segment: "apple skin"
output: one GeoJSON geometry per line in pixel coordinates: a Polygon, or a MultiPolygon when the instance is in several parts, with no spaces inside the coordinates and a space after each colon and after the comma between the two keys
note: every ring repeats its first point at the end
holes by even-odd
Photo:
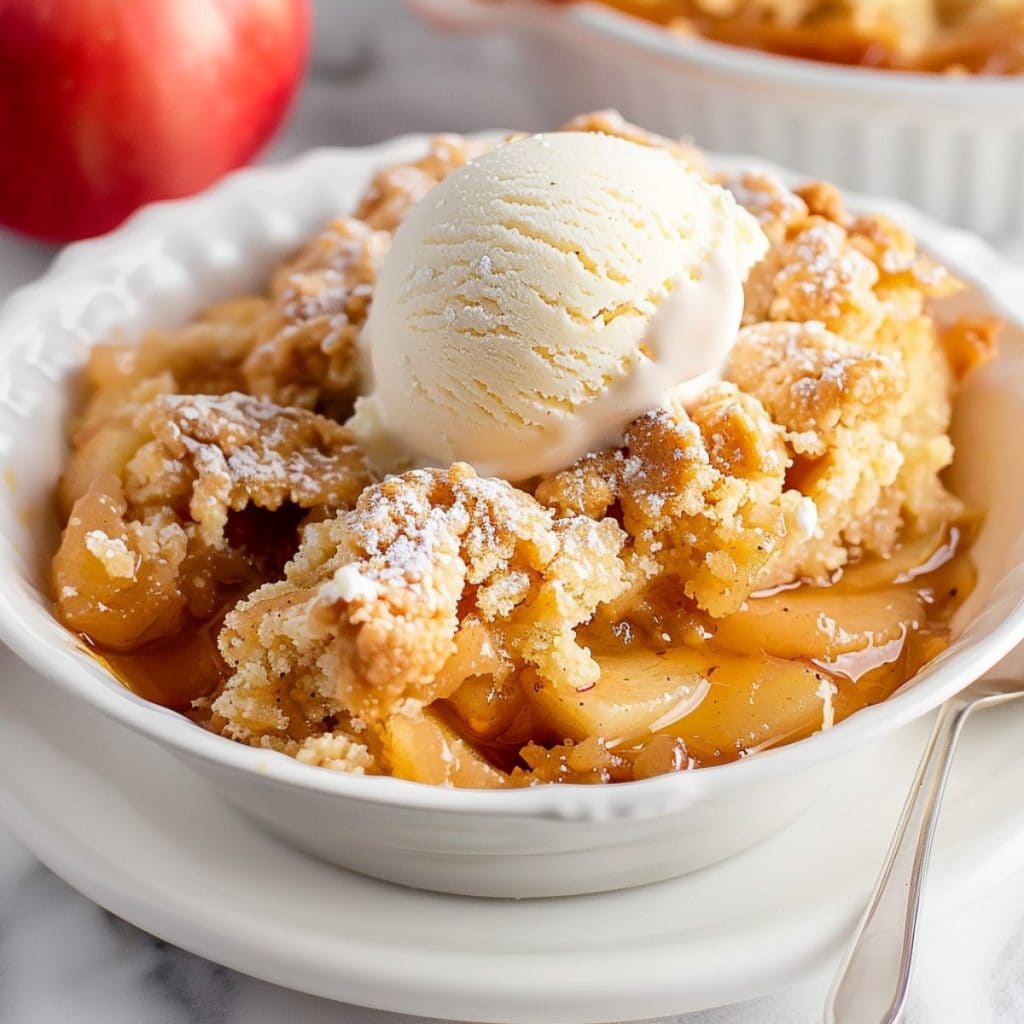
{"type": "Polygon", "coordinates": [[[65,242],[109,231],[138,207],[150,201],[189,195],[207,186],[225,172],[249,161],[267,140],[284,115],[300,81],[306,62],[311,18],[308,0],[0,0],[0,224],[29,235],[65,242]]]}

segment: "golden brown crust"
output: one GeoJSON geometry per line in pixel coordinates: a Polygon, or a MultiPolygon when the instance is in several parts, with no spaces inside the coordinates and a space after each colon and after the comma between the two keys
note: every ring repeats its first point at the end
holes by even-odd
{"type": "Polygon", "coordinates": [[[369,311],[377,271],[390,244],[390,233],[373,229],[358,219],[345,217],[334,220],[305,246],[296,257],[275,273],[270,290],[271,308],[260,327],[258,337],[242,368],[248,391],[286,405],[328,409],[340,415],[349,410],[358,387],[358,335],[369,311]]]}
{"type": "Polygon", "coordinates": [[[899,353],[872,352],[844,341],[817,321],[803,322],[767,321],[741,329],[731,354],[726,374],[742,391],[760,400],[773,421],[783,427],[793,454],[820,456],[836,443],[838,430],[854,428],[866,420],[896,419],[906,387],[906,375],[899,353]]]}
{"type": "Polygon", "coordinates": [[[713,616],[733,612],[752,591],[760,571],[785,536],[786,522],[779,502],[788,461],[780,433],[757,401],[725,385],[708,392],[691,416],[681,409],[648,413],[628,427],[623,448],[588,456],[575,466],[541,480],[536,497],[561,514],[606,515],[615,504],[646,576],[669,574],[679,577],[686,593],[713,616]]]}
{"type": "MultiPolygon", "coordinates": [[[[260,548],[251,551],[244,536],[236,545],[225,535],[230,516],[251,506],[273,512],[287,502],[323,515],[351,506],[374,476],[344,426],[298,408],[281,408],[265,400],[236,393],[221,395],[163,395],[152,381],[142,383],[120,413],[77,432],[78,447],[61,482],[60,493],[69,515],[54,562],[54,587],[58,613],[67,624],[100,645],[123,650],[179,632],[186,623],[186,613],[202,618],[217,612],[224,593],[236,592],[241,581],[258,578],[277,556],[260,548]]],[[[284,520],[281,537],[268,538],[270,548],[284,546],[295,525],[284,520]]]]}
{"type": "MultiPolygon", "coordinates": [[[[712,633],[761,589],[802,579],[822,580],[864,552],[891,555],[903,531],[932,532],[963,512],[938,475],[953,457],[948,435],[951,395],[958,380],[991,352],[995,323],[968,320],[938,332],[926,303],[958,285],[887,218],[848,214],[836,189],[817,183],[792,191],[766,174],[741,175],[724,181],[761,223],[772,246],[747,283],[744,321],[722,382],[686,407],[675,401],[628,424],[621,443],[521,488],[478,476],[467,466],[415,471],[380,482],[339,419],[359,389],[358,337],[390,235],[413,202],[483,145],[443,136],[420,161],[380,172],[354,216],[334,221],[276,273],[266,295],[223,303],[181,331],[150,334],[138,348],[119,345],[94,349],[89,371],[90,399],[72,434],[74,450],[59,491],[68,523],[53,568],[59,615],[69,626],[114,650],[129,650],[229,612],[218,638],[226,669],[218,691],[199,701],[211,729],[339,771],[414,773],[421,747],[458,765],[422,781],[482,785],[609,781],[686,768],[686,746],[667,736],[637,751],[610,750],[596,739],[568,745],[534,716],[535,695],[554,688],[572,702],[599,682],[602,631],[628,629],[632,609],[654,609],[667,592],[682,619],[712,633]],[[484,739],[521,752],[519,767],[492,764],[473,744],[484,739]]],[[[572,130],[602,131],[667,149],[696,167],[700,156],[602,112],[570,121],[572,130]]]]}
{"type": "Polygon", "coordinates": [[[267,400],[233,392],[223,396],[162,395],[143,407],[135,417],[135,428],[153,439],[140,447],[125,469],[125,491],[133,507],[179,507],[186,502],[191,520],[199,525],[203,541],[211,547],[222,546],[229,511],[238,511],[251,504],[274,512],[287,500],[302,508],[340,509],[351,506],[374,476],[346,427],[298,408],[284,408],[267,400]]]}
{"type": "Polygon", "coordinates": [[[376,175],[356,209],[355,217],[376,230],[393,232],[411,207],[448,174],[491,147],[492,143],[453,135],[441,135],[431,140],[427,154],[418,160],[385,168],[376,175]]]}
{"type": "Polygon", "coordinates": [[[458,652],[459,630],[482,625],[498,660],[538,665],[547,673],[593,680],[598,670],[586,651],[576,644],[572,629],[623,588],[623,568],[618,556],[623,537],[614,522],[577,518],[557,521],[530,496],[501,481],[478,477],[468,466],[456,464],[449,470],[414,471],[366,489],[353,511],[307,528],[300,550],[287,569],[287,580],[261,589],[229,615],[221,641],[222,653],[235,672],[214,710],[232,721],[238,690],[250,689],[288,667],[289,674],[302,665],[325,700],[363,719],[376,722],[404,704],[422,706],[446,695],[443,668],[458,652]]]}
{"type": "Polygon", "coordinates": [[[577,116],[571,119],[562,126],[562,131],[594,132],[618,137],[642,145],[664,149],[686,166],[703,174],[707,174],[708,166],[703,153],[695,147],[681,140],[673,139],[651,132],[625,120],[617,110],[607,109],[577,116]]]}

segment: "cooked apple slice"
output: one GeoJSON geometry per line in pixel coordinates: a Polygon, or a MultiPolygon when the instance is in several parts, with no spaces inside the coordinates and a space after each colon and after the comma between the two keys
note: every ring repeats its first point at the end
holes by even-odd
{"type": "Polygon", "coordinates": [[[466,679],[447,701],[449,707],[472,734],[483,739],[493,739],[508,730],[524,705],[525,699],[521,688],[515,680],[507,679],[500,684],[491,675],[474,675],[466,679]]]}
{"type": "Polygon", "coordinates": [[[138,449],[146,441],[146,436],[131,425],[115,420],[96,429],[80,443],[69,459],[58,485],[58,497],[62,515],[65,519],[69,516],[74,503],[89,491],[94,482],[109,474],[121,477],[127,464],[138,449]]]}
{"type": "Polygon", "coordinates": [[[836,587],[803,587],[768,597],[750,599],[741,610],[716,623],[715,643],[739,654],[764,652],[782,658],[830,661],[842,654],[891,643],[906,633],[911,625],[923,621],[924,609],[916,592],[908,588],[889,587],[875,591],[847,590],[836,587]]]}
{"type": "Polygon", "coordinates": [[[602,677],[588,689],[580,690],[538,678],[524,689],[537,717],[556,736],[576,740],[597,737],[604,739],[610,747],[641,739],[677,718],[699,699],[707,683],[702,673],[714,660],[690,650],[659,652],[639,649],[620,654],[598,656],[602,677]]]}
{"type": "Polygon", "coordinates": [[[807,664],[762,656],[740,657],[721,657],[716,668],[708,670],[710,685],[700,702],[688,713],[661,730],[685,741],[688,754],[702,764],[711,764],[734,760],[744,753],[806,736],[843,717],[849,710],[846,697],[827,674],[807,664]]]}
{"type": "Polygon", "coordinates": [[[505,785],[508,779],[433,711],[428,709],[417,716],[395,715],[388,719],[385,730],[385,750],[394,776],[427,784],[473,788],[493,788],[505,785]]]}
{"type": "Polygon", "coordinates": [[[870,557],[844,568],[839,585],[845,590],[850,589],[863,590],[888,587],[895,581],[910,581],[935,569],[953,557],[961,540],[960,532],[943,527],[929,533],[903,538],[889,557],[870,557]]]}

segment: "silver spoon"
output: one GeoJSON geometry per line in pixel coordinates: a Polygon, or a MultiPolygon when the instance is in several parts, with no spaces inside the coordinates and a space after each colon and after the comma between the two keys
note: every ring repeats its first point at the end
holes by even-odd
{"type": "Polygon", "coordinates": [[[1024,697],[1024,680],[981,680],[948,701],[941,708],[918,769],[880,875],[852,943],[839,968],[826,1001],[824,1024],[894,1024],[902,1017],[911,972],[920,899],[941,799],[957,742],[966,719],[974,710],[1024,697]]]}

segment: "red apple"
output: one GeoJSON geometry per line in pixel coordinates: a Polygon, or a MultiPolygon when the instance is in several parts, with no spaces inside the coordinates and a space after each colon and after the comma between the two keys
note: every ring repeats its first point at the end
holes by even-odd
{"type": "Polygon", "coordinates": [[[310,23],[309,0],[0,0],[0,223],[22,232],[57,240],[72,240],[110,230],[144,202],[191,194],[253,157],[280,122],[296,89],[305,63],[310,23]]]}

